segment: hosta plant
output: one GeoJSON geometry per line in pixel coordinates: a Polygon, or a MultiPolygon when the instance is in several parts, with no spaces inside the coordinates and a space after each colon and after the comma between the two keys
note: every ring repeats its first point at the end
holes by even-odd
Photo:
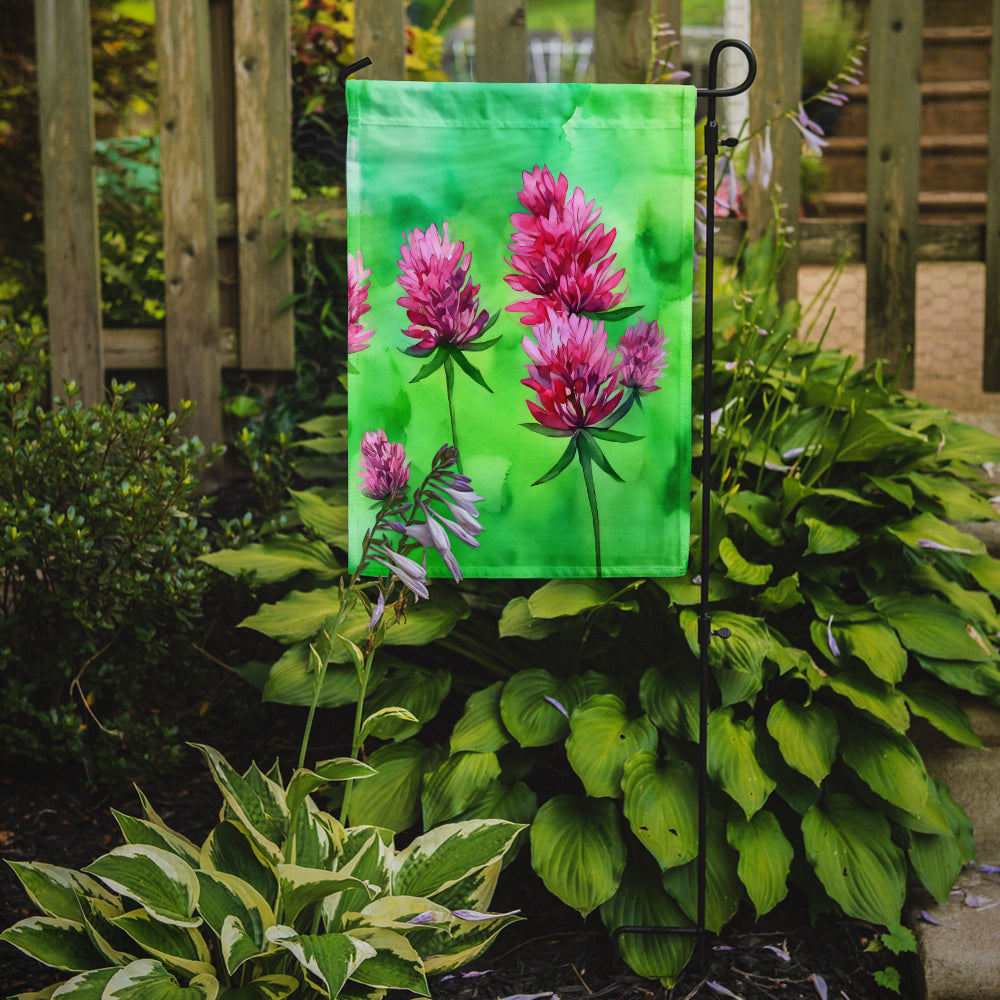
{"type": "Polygon", "coordinates": [[[6,929],[0,938],[64,974],[64,982],[34,996],[86,1000],[279,1000],[284,997],[379,998],[392,988],[428,997],[427,975],[454,969],[478,955],[517,914],[488,912],[501,864],[522,828],[500,820],[446,824],[397,850],[390,830],[371,826],[345,827],[315,804],[311,794],[330,782],[368,779],[374,770],[351,757],[297,769],[286,784],[275,767],[265,773],[254,764],[241,775],[215,750],[200,746],[224,801],[219,822],[200,846],[167,826],[140,792],[143,818],[115,814],[126,841],[79,872],[43,863],[10,863],[40,913],[6,929]]]}

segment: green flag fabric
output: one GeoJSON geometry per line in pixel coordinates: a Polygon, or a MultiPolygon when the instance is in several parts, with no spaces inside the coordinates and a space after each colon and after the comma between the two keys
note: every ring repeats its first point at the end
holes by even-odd
{"type": "MultiPolygon", "coordinates": [[[[457,447],[462,470],[481,499],[479,546],[458,553],[465,576],[484,578],[666,576],[686,573],[690,524],[691,402],[695,88],[682,86],[413,83],[349,80],[348,168],[350,547],[352,569],[373,519],[370,500],[358,489],[362,435],[378,430],[405,448],[413,482],[428,471],[435,452],[446,443],[457,447]]],[[[427,574],[442,577],[449,570],[432,550],[427,574]]]]}

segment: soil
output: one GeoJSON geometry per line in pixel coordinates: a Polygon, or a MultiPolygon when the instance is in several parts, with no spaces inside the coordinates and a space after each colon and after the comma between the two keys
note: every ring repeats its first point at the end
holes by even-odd
{"type": "MultiPolygon", "coordinates": [[[[749,913],[740,913],[720,937],[706,936],[703,970],[695,959],[672,990],[635,975],[618,959],[595,914],[585,922],[547,893],[523,856],[504,872],[493,907],[500,911],[519,908],[526,919],[502,932],[490,950],[468,968],[448,977],[431,977],[434,1000],[497,1000],[508,997],[573,1000],[686,1000],[734,996],[747,1000],[786,1000],[823,997],[839,1000],[886,1000],[892,995],[874,983],[874,973],[892,964],[904,975],[900,989],[902,997],[918,995],[910,968],[884,951],[866,950],[875,938],[873,928],[855,921],[825,917],[812,926],[803,900],[791,898],[757,924],[749,913]]],[[[135,793],[102,794],[58,775],[8,775],[0,780],[0,859],[35,860],[78,869],[123,841],[110,808],[139,815],[135,793]]],[[[213,826],[221,800],[206,768],[192,750],[191,766],[148,793],[153,805],[168,824],[198,841],[213,826]]],[[[0,996],[37,989],[65,978],[0,942],[0,996]]],[[[32,906],[9,868],[0,865],[0,928],[33,914],[32,906]]],[[[252,747],[245,738],[218,741],[219,748],[238,766],[248,761],[252,747]]],[[[290,719],[283,717],[271,720],[278,744],[292,746],[290,719]]]]}

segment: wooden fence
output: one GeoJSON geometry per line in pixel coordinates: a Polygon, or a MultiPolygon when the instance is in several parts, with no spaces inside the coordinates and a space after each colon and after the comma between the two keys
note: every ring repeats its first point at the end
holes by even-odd
{"type": "MultiPolygon", "coordinates": [[[[204,441],[222,441],[221,369],[277,371],[293,366],[293,316],[281,306],[292,290],[291,254],[274,252],[291,234],[291,169],[289,39],[289,0],[157,0],[157,17],[166,286],[166,328],[110,331],[101,327],[87,0],[36,0],[50,329],[54,386],[73,378],[87,402],[101,398],[107,369],[166,369],[169,401],[190,398],[198,403],[196,431],[204,441]]],[[[914,345],[917,261],[986,261],[984,389],[1000,390],[1000,22],[1000,0],[993,0],[987,208],[985,224],[919,222],[918,185],[922,0],[870,0],[867,215],[858,222],[786,218],[798,239],[780,283],[785,297],[795,294],[799,263],[834,262],[848,252],[867,269],[866,356],[899,362],[914,345]]],[[[750,94],[750,128],[799,102],[802,0],[753,0],[750,36],[760,70],[750,94]]],[[[681,0],[595,0],[595,65],[597,82],[641,82],[646,76],[651,15],[680,24],[681,0]]],[[[526,0],[476,0],[476,77],[483,81],[522,81],[526,73],[526,0]]],[[[747,221],[725,220],[715,246],[721,255],[731,252],[745,230],[758,235],[772,218],[771,197],[798,206],[800,136],[786,121],[773,134],[776,168],[768,189],[747,192],[747,221]]],[[[405,0],[357,0],[355,50],[374,59],[366,75],[398,80],[404,77],[405,0]]],[[[345,232],[344,202],[315,200],[297,206],[315,237],[343,240],[345,232]]],[[[912,350],[903,383],[913,384],[912,350]]]]}

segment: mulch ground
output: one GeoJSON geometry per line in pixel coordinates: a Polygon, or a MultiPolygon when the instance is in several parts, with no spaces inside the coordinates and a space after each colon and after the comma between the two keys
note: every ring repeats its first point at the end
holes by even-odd
{"type": "MultiPolygon", "coordinates": [[[[508,997],[574,1000],[687,1000],[733,996],[748,1000],[768,1000],[827,997],[836,1000],[885,1000],[893,996],[875,983],[873,974],[891,964],[903,972],[902,997],[919,995],[909,968],[883,951],[866,950],[873,941],[872,928],[850,920],[823,918],[813,927],[801,900],[788,901],[758,924],[742,912],[720,937],[705,940],[705,969],[689,968],[672,990],[636,976],[618,960],[595,915],[585,922],[546,893],[523,855],[503,873],[494,906],[499,911],[519,908],[526,919],[504,931],[488,952],[468,968],[448,978],[432,977],[430,986],[435,1000],[497,1000],[508,997]]],[[[0,859],[35,860],[78,869],[122,842],[110,807],[138,816],[140,808],[133,793],[100,794],[67,776],[7,775],[0,779],[0,859]]],[[[216,821],[220,798],[199,756],[192,752],[192,766],[148,793],[154,806],[167,823],[198,841],[216,821]]],[[[0,996],[40,988],[64,978],[0,942],[0,996]]],[[[8,866],[0,865],[0,927],[8,926],[34,912],[8,866]]],[[[223,743],[219,747],[239,764],[240,747],[223,743]]]]}

